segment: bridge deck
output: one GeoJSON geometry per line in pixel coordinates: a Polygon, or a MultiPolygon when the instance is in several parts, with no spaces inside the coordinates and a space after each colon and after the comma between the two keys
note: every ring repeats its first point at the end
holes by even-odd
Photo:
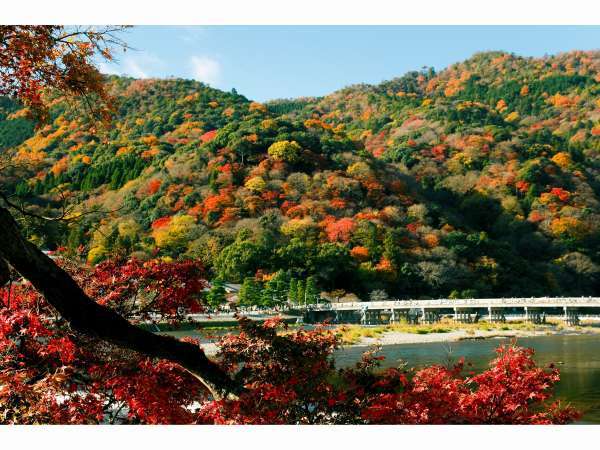
{"type": "Polygon", "coordinates": [[[600,308],[600,297],[564,297],[560,298],[546,297],[540,298],[500,298],[478,299],[445,299],[423,300],[396,300],[373,302],[324,303],[317,305],[309,305],[307,308],[314,310],[371,310],[432,309],[475,308],[496,308],[529,307],[533,308],[540,307],[551,308],[576,307],[583,308],[596,307],[600,308]]]}

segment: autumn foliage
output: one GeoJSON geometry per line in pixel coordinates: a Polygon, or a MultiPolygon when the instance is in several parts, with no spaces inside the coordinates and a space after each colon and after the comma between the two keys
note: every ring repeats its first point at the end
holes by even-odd
{"type": "MultiPolygon", "coordinates": [[[[271,319],[261,325],[244,318],[239,318],[240,332],[219,339],[216,361],[246,388],[238,399],[216,400],[210,398],[198,381],[176,364],[152,360],[71,331],[62,320],[56,319],[51,308],[27,283],[5,286],[0,292],[0,423],[93,423],[316,424],[343,424],[508,423],[521,424],[568,423],[579,416],[574,410],[551,401],[552,387],[559,379],[558,369],[536,367],[531,350],[510,346],[500,347],[489,368],[478,374],[464,374],[462,360],[452,367],[434,366],[413,370],[377,368],[382,358],[373,351],[366,353],[355,367],[336,369],[333,362],[333,353],[340,345],[337,335],[326,329],[283,331],[281,319],[271,319]]],[[[131,320],[163,317],[180,322],[182,313],[198,310],[203,286],[202,268],[192,262],[112,261],[101,264],[92,271],[80,268],[61,258],[61,262],[96,300],[116,310],[131,320]]]]}

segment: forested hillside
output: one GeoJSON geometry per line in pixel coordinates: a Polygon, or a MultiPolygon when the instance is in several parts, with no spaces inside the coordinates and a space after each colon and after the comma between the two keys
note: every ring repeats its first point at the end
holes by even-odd
{"type": "Polygon", "coordinates": [[[270,280],[311,279],[320,289],[353,292],[368,300],[370,292],[382,289],[394,297],[596,295],[600,286],[600,52],[574,52],[537,59],[490,51],[436,73],[433,69],[414,72],[381,84],[352,86],[323,97],[256,103],[233,91],[223,92],[193,81],[108,77],[109,88],[118,100],[118,110],[110,128],[93,127],[59,97],[53,101],[51,122],[36,130],[21,107],[6,99],[0,99],[0,152],[11,157],[11,164],[0,173],[2,190],[42,215],[57,215],[67,205],[75,205],[70,222],[48,222],[29,217],[22,227],[36,244],[51,250],[59,247],[93,264],[115,255],[200,259],[215,277],[232,283],[252,279],[257,286],[270,280]]]}

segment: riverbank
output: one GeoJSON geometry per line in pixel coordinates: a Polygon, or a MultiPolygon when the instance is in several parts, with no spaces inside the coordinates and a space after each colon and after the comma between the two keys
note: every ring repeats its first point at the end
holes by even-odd
{"type": "MultiPolygon", "coordinates": [[[[459,324],[449,321],[443,321],[437,324],[425,325],[396,324],[377,326],[341,325],[335,328],[344,346],[359,347],[368,347],[376,345],[384,346],[406,344],[419,344],[491,339],[496,338],[524,338],[555,335],[600,335],[600,327],[592,325],[572,326],[567,326],[562,323],[550,323],[541,325],[519,322],[513,322],[498,324],[483,322],[472,324],[459,324]]],[[[210,342],[201,344],[205,352],[208,356],[216,354],[218,349],[215,343],[210,342]]]]}
{"type": "Polygon", "coordinates": [[[410,344],[441,342],[453,342],[465,340],[472,340],[498,338],[520,338],[553,335],[569,335],[600,334],[600,327],[591,325],[567,326],[562,323],[551,323],[540,325],[520,322],[516,322],[499,324],[483,322],[472,324],[459,324],[448,321],[432,325],[416,325],[398,324],[370,327],[365,327],[354,325],[344,325],[337,328],[344,345],[361,346],[410,344]]]}

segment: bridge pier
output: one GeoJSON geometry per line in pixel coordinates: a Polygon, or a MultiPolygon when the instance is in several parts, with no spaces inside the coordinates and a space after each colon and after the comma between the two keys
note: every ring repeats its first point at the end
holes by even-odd
{"type": "Polygon", "coordinates": [[[569,308],[566,306],[563,307],[564,313],[564,320],[567,325],[578,325],[579,323],[579,318],[577,308],[569,308]]]}
{"type": "Polygon", "coordinates": [[[506,322],[506,318],[501,308],[496,308],[495,310],[492,306],[488,306],[488,321],[491,323],[495,323],[497,322],[502,323],[506,322]]]}
{"type": "Polygon", "coordinates": [[[441,317],[439,311],[431,311],[427,312],[423,309],[422,323],[430,324],[439,322],[441,317]]]}
{"type": "Polygon", "coordinates": [[[479,316],[478,312],[473,313],[473,311],[468,308],[462,312],[456,307],[454,307],[454,321],[461,323],[473,323],[478,321],[479,316]]]}

